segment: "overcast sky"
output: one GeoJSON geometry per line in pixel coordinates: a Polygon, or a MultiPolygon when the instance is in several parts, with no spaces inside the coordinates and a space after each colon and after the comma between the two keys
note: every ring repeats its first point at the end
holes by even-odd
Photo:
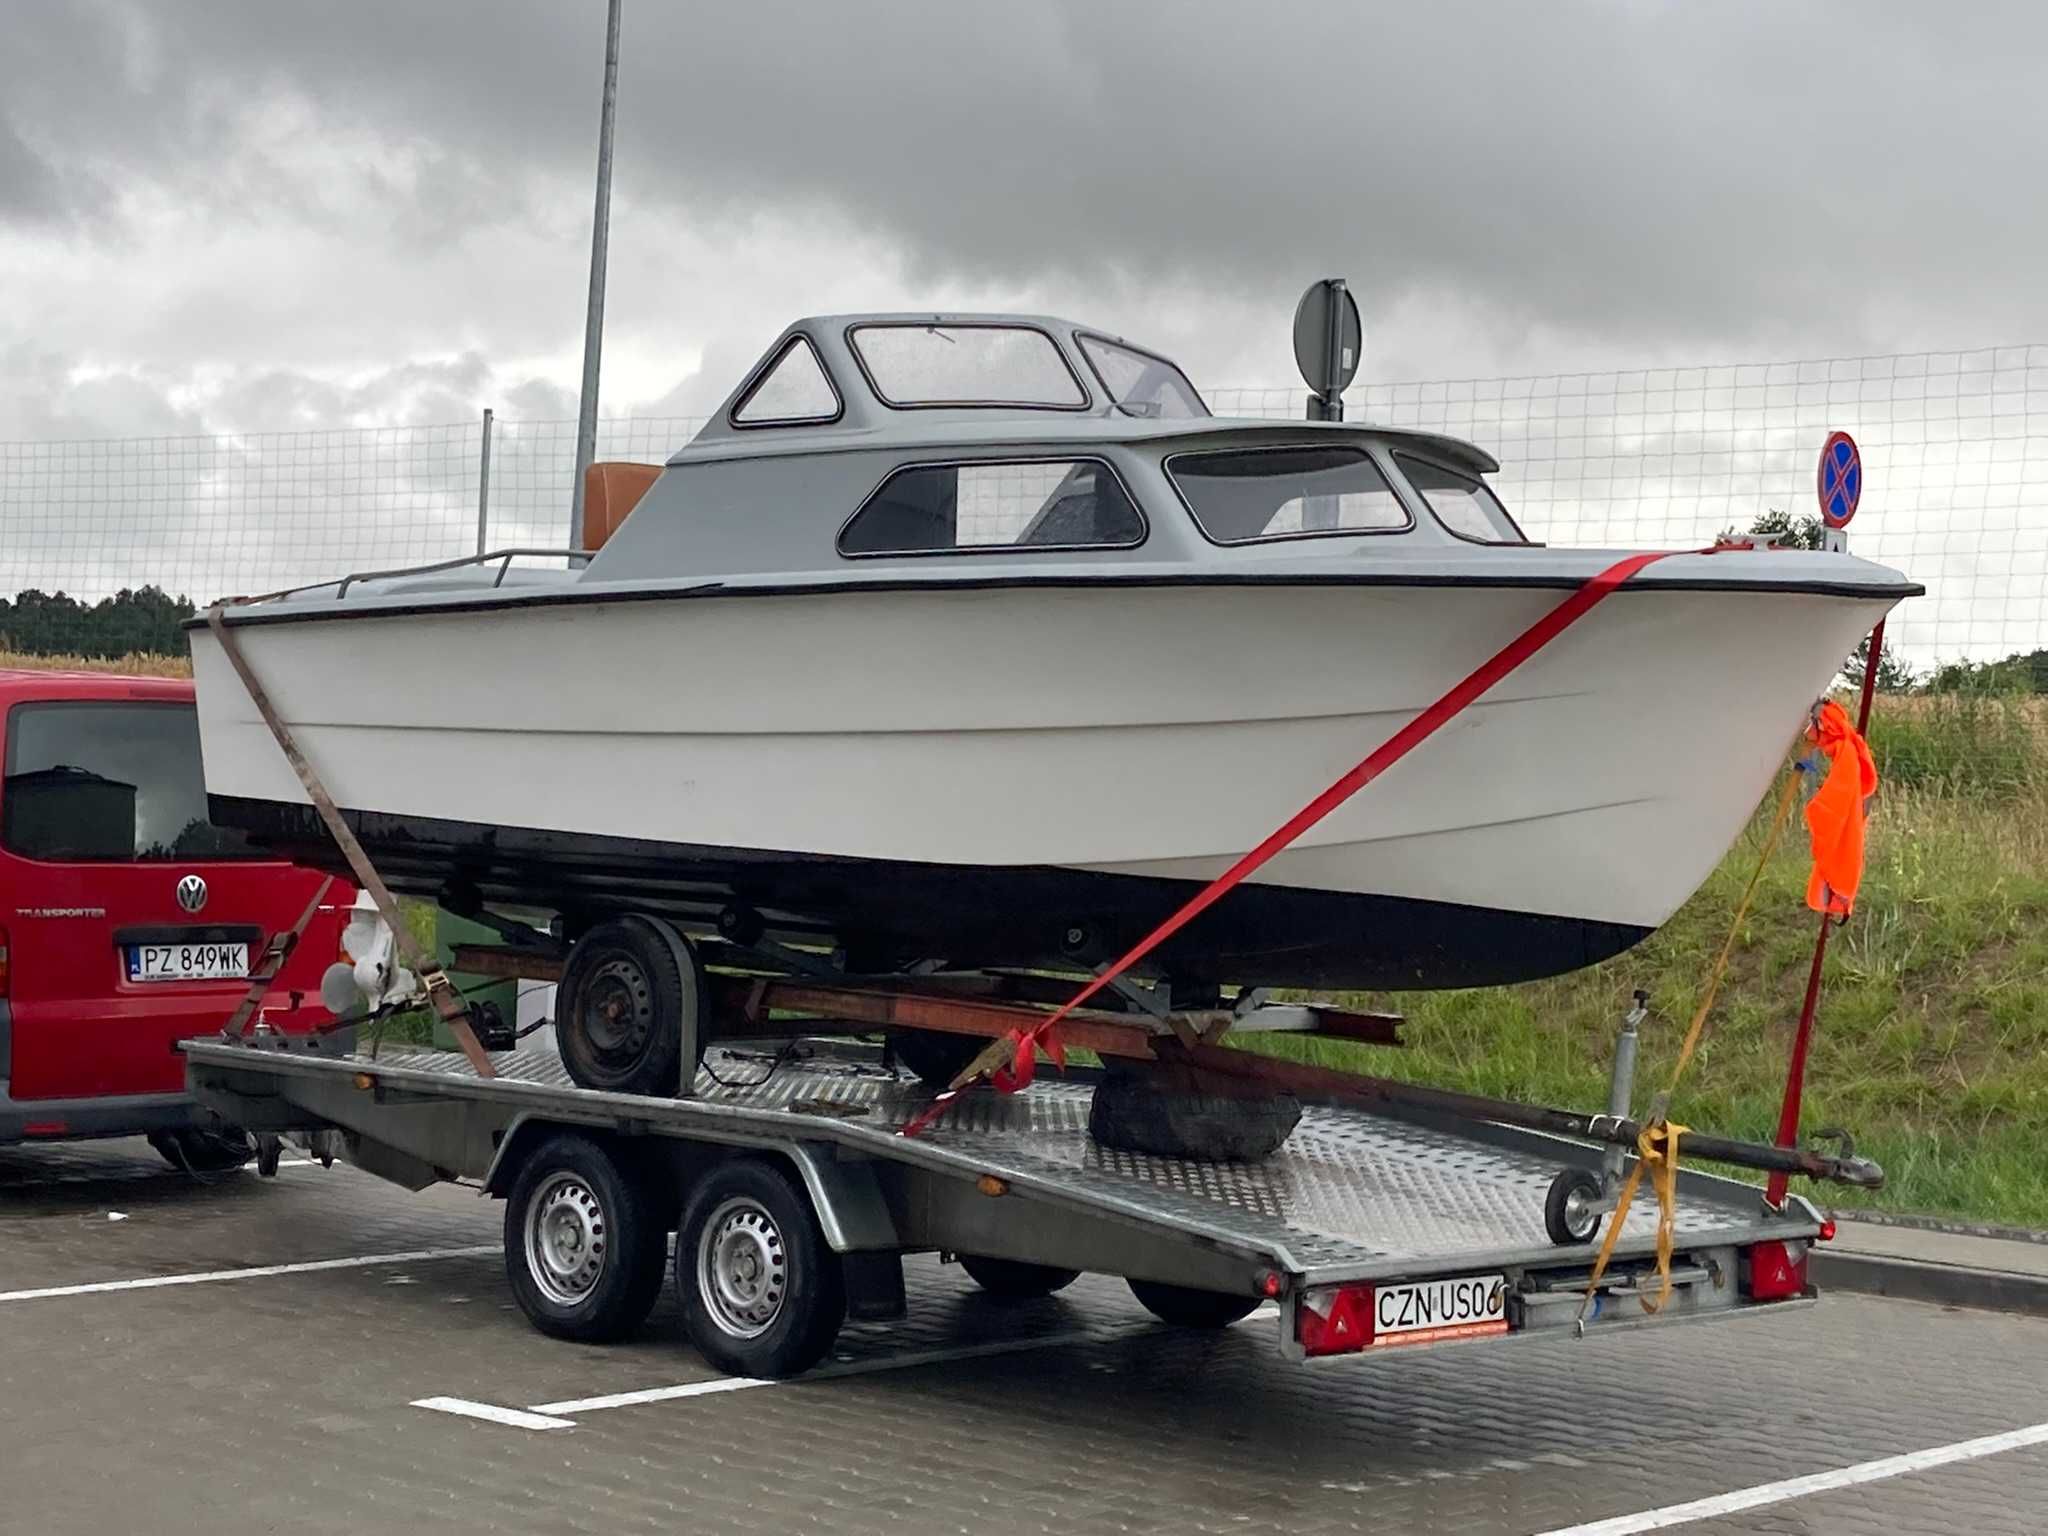
{"type": "MultiPolygon", "coordinates": [[[[790,317],[841,308],[1036,307],[1088,320],[1174,351],[1203,384],[1289,383],[1288,316],[1306,280],[1345,274],[1365,309],[1369,378],[1430,378],[1976,346],[2048,338],[2048,286],[2040,278],[2048,185],[2048,5],[1894,3],[1288,4],[1194,0],[897,4],[625,1],[604,414],[703,411],[790,317]]],[[[178,0],[0,0],[0,440],[404,423],[574,414],[603,44],[604,0],[178,0]]]]}

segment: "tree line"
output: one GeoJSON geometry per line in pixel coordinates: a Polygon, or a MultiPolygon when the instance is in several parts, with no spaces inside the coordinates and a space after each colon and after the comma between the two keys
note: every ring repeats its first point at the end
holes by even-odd
{"type": "Polygon", "coordinates": [[[22,654],[114,658],[134,653],[175,656],[188,653],[182,623],[196,615],[196,605],[187,597],[174,597],[152,584],[138,589],[125,589],[95,602],[83,602],[61,591],[51,594],[28,588],[11,599],[0,597],[0,648],[22,654]]]}

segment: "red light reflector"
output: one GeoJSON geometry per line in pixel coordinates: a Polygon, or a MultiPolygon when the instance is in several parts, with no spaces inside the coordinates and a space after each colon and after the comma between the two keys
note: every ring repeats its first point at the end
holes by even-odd
{"type": "Polygon", "coordinates": [[[1361,1351],[1370,1346],[1374,1338],[1374,1288],[1366,1284],[1315,1289],[1303,1293],[1296,1315],[1296,1337],[1307,1356],[1323,1356],[1361,1351]]]}
{"type": "Polygon", "coordinates": [[[1261,1293],[1268,1298],[1276,1298],[1281,1294],[1283,1287],[1282,1277],[1276,1272],[1268,1271],[1261,1276],[1260,1283],[1261,1293]]]}
{"type": "Polygon", "coordinates": [[[1822,1221],[1817,1239],[1822,1242],[1831,1242],[1835,1239],[1837,1230],[1835,1221],[1831,1218],[1822,1221]]]}
{"type": "Polygon", "coordinates": [[[28,1136],[60,1136],[66,1134],[68,1127],[67,1122],[59,1120],[28,1122],[23,1125],[23,1135],[28,1136]]]}
{"type": "Polygon", "coordinates": [[[1804,1244],[1798,1244],[1796,1257],[1792,1246],[1778,1240],[1755,1243],[1743,1257],[1745,1289],[1752,1300],[1769,1301],[1804,1295],[1806,1289],[1806,1256],[1804,1244]]]}

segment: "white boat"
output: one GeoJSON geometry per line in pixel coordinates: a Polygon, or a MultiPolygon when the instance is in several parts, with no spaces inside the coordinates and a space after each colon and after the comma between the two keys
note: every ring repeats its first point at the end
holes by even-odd
{"type": "MultiPolygon", "coordinates": [[[[1364,425],[1215,419],[1170,361],[1060,320],[898,314],[801,320],[776,341],[715,417],[572,569],[524,570],[512,557],[347,580],[228,610],[225,623],[391,886],[465,910],[541,909],[578,928],[629,911],[746,939],[763,931],[829,941],[856,971],[1096,964],[1113,957],[1463,676],[1619,556],[1529,544],[1484,482],[1493,459],[1448,436],[1364,425]]],[[[1670,556],[1643,571],[1157,952],[1154,972],[1197,992],[1218,984],[1435,988],[1528,979],[1602,961],[1656,929],[1701,884],[1745,825],[1807,715],[1861,637],[1916,584],[1847,554],[1762,550],[1670,556]]],[[[191,629],[212,814],[304,860],[339,868],[338,854],[213,636],[191,629]]]]}

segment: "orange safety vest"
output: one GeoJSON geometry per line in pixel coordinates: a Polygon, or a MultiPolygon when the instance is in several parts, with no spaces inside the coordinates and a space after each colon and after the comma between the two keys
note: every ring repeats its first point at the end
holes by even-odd
{"type": "Polygon", "coordinates": [[[1878,775],[1869,746],[1839,703],[1825,700],[1807,734],[1830,763],[1825,780],[1804,808],[1814,863],[1806,898],[1811,909],[1845,918],[1852,910],[1865,865],[1865,821],[1869,802],[1878,787],[1878,775]]]}

